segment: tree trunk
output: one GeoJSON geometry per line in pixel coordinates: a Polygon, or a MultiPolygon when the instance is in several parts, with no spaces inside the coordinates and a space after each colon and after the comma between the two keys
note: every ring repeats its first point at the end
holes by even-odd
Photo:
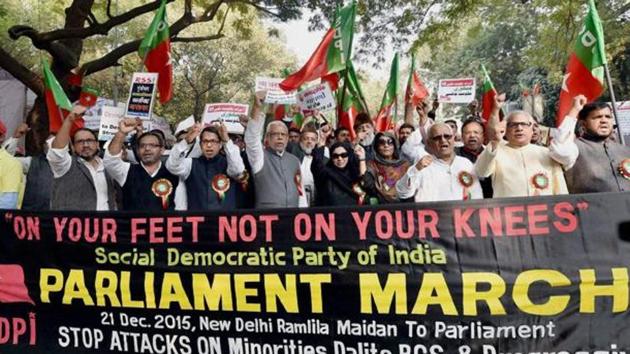
{"type": "Polygon", "coordinates": [[[202,122],[205,105],[204,100],[205,93],[200,95],[196,95],[195,98],[194,114],[196,122],[197,121],[202,122]]]}

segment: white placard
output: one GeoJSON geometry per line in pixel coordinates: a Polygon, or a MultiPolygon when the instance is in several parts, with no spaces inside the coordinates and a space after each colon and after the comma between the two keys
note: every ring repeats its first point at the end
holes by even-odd
{"type": "Polygon", "coordinates": [[[118,107],[110,106],[102,106],[101,108],[100,125],[98,137],[100,141],[108,141],[112,139],[118,130],[119,120],[124,117],[125,111],[125,105],[119,105],[118,107]]]}
{"type": "Polygon", "coordinates": [[[291,91],[287,92],[282,90],[278,84],[283,81],[283,79],[262,77],[257,77],[255,83],[255,92],[262,91],[268,91],[264,101],[265,103],[276,104],[295,104],[297,100],[296,97],[296,91],[291,91]]]}
{"type": "Polygon", "coordinates": [[[204,124],[210,124],[223,121],[227,128],[229,133],[236,134],[244,134],[244,127],[240,124],[239,117],[241,115],[248,115],[249,110],[249,106],[244,104],[222,103],[215,103],[211,104],[206,104],[204,111],[203,120],[204,124]]]}
{"type": "Polygon", "coordinates": [[[175,133],[173,134],[177,135],[180,131],[184,131],[193,126],[195,122],[193,114],[184,120],[178,123],[177,128],[176,126],[175,133]]]}
{"type": "Polygon", "coordinates": [[[316,110],[323,112],[334,110],[336,106],[336,102],[328,83],[322,83],[306,89],[298,93],[298,102],[304,114],[308,114],[313,111],[316,110]]]}
{"type": "MultiPolygon", "coordinates": [[[[84,122],[84,127],[91,130],[96,131],[100,131],[100,121],[102,113],[102,107],[108,105],[113,105],[113,101],[102,97],[98,97],[95,105],[87,109],[83,116],[84,122]]],[[[118,103],[121,105],[124,107],[124,104],[118,103]]]]}
{"type": "Polygon", "coordinates": [[[624,136],[625,144],[630,147],[630,101],[623,101],[621,102],[617,102],[617,108],[619,128],[619,132],[624,136]]]}
{"type": "Polygon", "coordinates": [[[445,103],[466,104],[471,102],[475,99],[476,81],[474,78],[462,78],[458,79],[448,79],[440,80],[438,86],[438,99],[440,103],[445,103]]]}
{"type": "Polygon", "coordinates": [[[139,72],[133,74],[131,82],[129,96],[125,116],[131,118],[139,118],[145,120],[150,120],[155,99],[155,93],[157,85],[158,73],[151,73],[139,72]]]}

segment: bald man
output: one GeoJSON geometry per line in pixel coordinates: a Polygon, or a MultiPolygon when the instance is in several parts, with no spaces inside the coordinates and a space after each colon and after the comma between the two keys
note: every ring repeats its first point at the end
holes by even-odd
{"type": "Polygon", "coordinates": [[[436,123],[428,129],[427,145],[430,155],[421,156],[417,161],[396,184],[397,191],[401,199],[414,198],[416,202],[458,200],[482,199],[483,197],[479,180],[475,174],[473,164],[467,159],[456,155],[454,149],[455,137],[451,127],[444,123],[436,123]]]}
{"type": "Polygon", "coordinates": [[[255,208],[288,208],[306,204],[299,159],[286,151],[289,138],[289,133],[286,125],[280,121],[273,121],[268,124],[263,146],[262,138],[264,122],[263,103],[266,92],[262,91],[256,93],[252,115],[245,131],[246,154],[254,176],[256,199],[255,208]]]}
{"type": "Polygon", "coordinates": [[[487,177],[492,176],[492,181],[495,198],[508,197],[552,195],[567,194],[568,192],[560,159],[553,159],[557,156],[549,148],[531,144],[534,120],[529,113],[522,111],[513,111],[505,118],[505,135],[507,142],[502,141],[501,124],[498,117],[500,108],[503,104],[503,98],[498,98],[495,102],[489,124],[489,136],[491,140],[486,149],[479,155],[475,166],[477,174],[481,177],[487,177]]]}

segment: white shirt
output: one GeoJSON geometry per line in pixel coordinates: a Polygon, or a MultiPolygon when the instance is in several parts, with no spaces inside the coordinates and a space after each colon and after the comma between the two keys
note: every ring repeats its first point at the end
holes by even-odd
{"type": "Polygon", "coordinates": [[[244,139],[246,146],[246,154],[252,170],[252,174],[254,175],[261,171],[264,165],[264,150],[262,142],[262,136],[265,119],[263,114],[256,119],[250,119],[244,133],[244,139]]]}
{"type": "Polygon", "coordinates": [[[313,203],[316,191],[315,190],[315,186],[314,177],[311,170],[311,164],[313,159],[311,155],[305,155],[302,161],[300,166],[302,179],[302,184],[304,188],[304,193],[306,194],[306,198],[300,198],[300,203],[299,207],[307,207],[313,203]]]}
{"type": "MultiPolygon", "coordinates": [[[[95,155],[94,160],[98,163],[96,168],[90,163],[79,157],[78,161],[86,167],[90,173],[94,183],[97,197],[96,211],[105,211],[109,210],[108,199],[108,189],[103,160],[99,157],[95,155]]],[[[68,145],[61,149],[49,148],[46,156],[49,162],[54,178],[59,178],[65,175],[70,169],[72,165],[72,158],[69,152],[68,145]]]]}
{"type": "MultiPolygon", "coordinates": [[[[125,184],[129,170],[131,166],[131,163],[122,160],[122,151],[116,155],[111,155],[108,149],[106,149],[104,154],[103,163],[105,167],[110,175],[121,187],[125,184]]],[[[156,168],[153,173],[149,173],[146,168],[141,162],[140,164],[147,172],[152,178],[156,176],[159,171],[161,167],[161,160],[156,168]]]]}
{"type": "Polygon", "coordinates": [[[187,198],[187,191],[184,179],[180,178],[177,186],[175,190],[174,203],[175,201],[175,210],[179,211],[184,210],[184,211],[188,209],[187,198]]]}
{"type": "MultiPolygon", "coordinates": [[[[178,176],[183,180],[186,180],[189,176],[192,169],[192,158],[186,157],[186,153],[190,150],[190,146],[185,140],[182,141],[174,145],[166,162],[166,168],[172,173],[178,176]]],[[[227,162],[227,172],[228,176],[237,179],[242,176],[245,170],[245,166],[240,154],[239,148],[230,140],[224,144],[224,150],[226,154],[227,162]]]]}
{"type": "Polygon", "coordinates": [[[414,196],[416,202],[459,200],[464,200],[465,194],[471,199],[482,199],[483,195],[479,180],[474,171],[474,165],[467,159],[457,155],[451,164],[450,164],[433,156],[433,162],[422,170],[418,170],[415,165],[410,166],[407,172],[396,184],[396,189],[401,199],[409,198],[414,196]],[[459,180],[460,173],[464,171],[468,173],[473,177],[473,185],[466,190],[459,180]]]}
{"type": "Polygon", "coordinates": [[[549,195],[568,194],[566,183],[560,162],[556,161],[548,148],[532,144],[518,147],[513,147],[501,141],[494,150],[491,143],[479,156],[475,164],[475,169],[478,175],[482,177],[492,176],[493,198],[549,195]],[[542,189],[534,183],[534,179],[539,175],[546,177],[549,185],[542,189]]]}
{"type": "Polygon", "coordinates": [[[401,153],[403,158],[411,162],[416,161],[428,154],[425,149],[423,138],[427,136],[428,129],[433,125],[433,120],[428,120],[426,124],[421,127],[417,127],[410,135],[405,142],[401,147],[401,153]]]}
{"type": "Polygon", "coordinates": [[[571,169],[575,163],[579,155],[579,150],[575,142],[575,137],[574,130],[578,120],[574,117],[566,116],[559,127],[555,129],[552,128],[550,132],[551,138],[551,142],[549,146],[550,156],[555,160],[560,163],[565,171],[571,169]]]}

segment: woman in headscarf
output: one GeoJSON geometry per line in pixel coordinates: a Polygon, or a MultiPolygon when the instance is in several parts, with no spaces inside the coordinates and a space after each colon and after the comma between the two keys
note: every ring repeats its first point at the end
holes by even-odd
{"type": "Polygon", "coordinates": [[[346,142],[336,142],[330,148],[330,161],[324,162],[324,147],[315,148],[312,153],[313,159],[311,165],[311,169],[316,185],[318,206],[329,206],[352,205],[362,204],[365,195],[360,188],[359,184],[361,180],[359,170],[359,162],[354,152],[351,144],[346,142]]]}
{"type": "Polygon", "coordinates": [[[380,132],[376,134],[373,144],[374,159],[367,162],[367,172],[363,175],[362,182],[363,189],[373,198],[377,199],[379,203],[390,203],[400,201],[395,187],[396,183],[406,172],[410,165],[409,162],[401,157],[398,142],[392,133],[388,132],[380,132]]]}

